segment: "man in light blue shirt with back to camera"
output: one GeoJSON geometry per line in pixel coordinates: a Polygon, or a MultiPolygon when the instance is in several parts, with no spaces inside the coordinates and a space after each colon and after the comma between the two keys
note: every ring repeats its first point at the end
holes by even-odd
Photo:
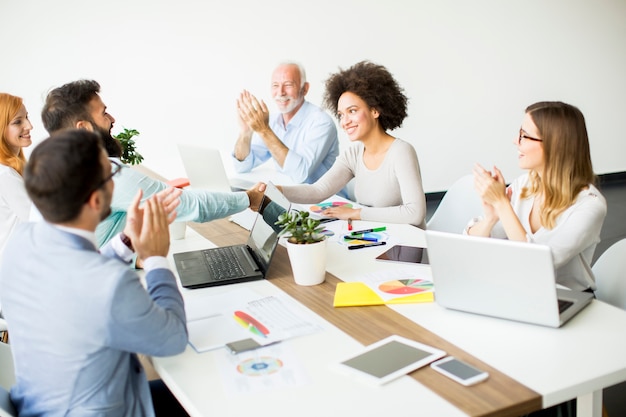
{"type": "Polygon", "coordinates": [[[325,111],[305,100],[309,87],[303,67],[297,63],[287,62],[277,66],[272,75],[271,93],[280,113],[271,117],[264,101],[259,102],[250,92],[244,90],[237,101],[240,129],[240,133],[234,147],[233,158],[235,170],[241,173],[250,171],[271,158],[278,172],[285,174],[295,183],[314,183],[332,166],[339,152],[337,130],[334,121],[325,111]]]}
{"type": "MultiPolygon", "coordinates": [[[[122,153],[121,145],[110,133],[115,120],[109,113],[99,94],[100,86],[95,80],[78,80],[54,89],[48,93],[42,112],[42,119],[44,126],[49,133],[68,128],[78,128],[98,132],[102,138],[109,157],[112,161],[119,164],[122,153]]],[[[103,245],[123,230],[127,218],[126,210],[140,188],[143,192],[143,199],[146,199],[169,187],[165,183],[150,177],[129,166],[124,166],[115,180],[115,189],[111,206],[111,214],[99,224],[96,233],[98,247],[103,245]]],[[[256,210],[261,200],[251,200],[251,192],[215,192],[207,190],[183,190],[177,210],[178,216],[175,221],[206,222],[228,216],[242,211],[249,207],[256,210]]]]}

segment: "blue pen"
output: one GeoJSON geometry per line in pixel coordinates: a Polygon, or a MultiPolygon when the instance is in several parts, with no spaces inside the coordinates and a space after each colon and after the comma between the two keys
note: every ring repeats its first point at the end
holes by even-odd
{"type": "Polygon", "coordinates": [[[378,239],[373,237],[369,237],[361,236],[362,237],[354,236],[344,236],[344,240],[359,240],[371,242],[378,242],[378,239]]]}

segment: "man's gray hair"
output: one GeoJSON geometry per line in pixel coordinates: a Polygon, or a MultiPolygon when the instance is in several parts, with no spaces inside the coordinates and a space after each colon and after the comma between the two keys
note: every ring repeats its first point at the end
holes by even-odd
{"type": "Polygon", "coordinates": [[[299,62],[293,61],[284,61],[280,63],[276,66],[276,67],[288,65],[292,65],[297,67],[299,71],[301,79],[301,83],[300,88],[302,89],[307,81],[306,78],[306,72],[304,68],[299,62]]]}

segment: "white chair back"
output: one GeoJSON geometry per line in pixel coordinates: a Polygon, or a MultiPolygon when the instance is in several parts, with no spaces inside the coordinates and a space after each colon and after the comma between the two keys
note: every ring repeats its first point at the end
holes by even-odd
{"type": "Polygon", "coordinates": [[[592,270],[595,276],[597,288],[595,292],[596,297],[600,300],[626,310],[626,237],[611,245],[596,261],[592,267],[592,270]]]}
{"type": "MultiPolygon", "coordinates": [[[[15,374],[12,355],[10,345],[0,342],[0,417],[15,417],[17,414],[10,399],[9,392],[11,387],[15,382],[15,374]]],[[[6,329],[6,322],[0,318],[0,328],[6,329]]]]}
{"type": "Polygon", "coordinates": [[[11,387],[15,382],[15,374],[12,354],[10,345],[5,343],[0,342],[0,386],[9,391],[11,387]]]}
{"type": "Polygon", "coordinates": [[[473,218],[482,215],[482,203],[480,198],[474,189],[472,173],[459,178],[447,191],[427,224],[427,229],[452,233],[462,233],[467,224],[473,218]]]}

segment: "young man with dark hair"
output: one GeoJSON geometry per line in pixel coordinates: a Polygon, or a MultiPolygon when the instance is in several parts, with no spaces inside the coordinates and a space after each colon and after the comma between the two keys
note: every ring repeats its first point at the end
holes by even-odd
{"type": "Polygon", "coordinates": [[[95,236],[96,225],[109,214],[114,187],[112,179],[119,171],[119,167],[110,163],[97,135],[86,130],[62,130],[40,143],[31,154],[24,173],[26,191],[46,221],[20,224],[8,242],[3,263],[0,269],[0,284],[3,296],[3,312],[9,326],[17,382],[11,390],[11,398],[20,416],[50,415],[113,416],[155,416],[150,388],[136,353],[154,356],[175,355],[185,350],[188,341],[184,303],[166,257],[169,249],[169,224],[174,217],[180,191],[170,190],[147,199],[140,207],[141,191],[137,193],[129,208],[125,229],[98,251],[95,236]],[[134,251],[145,260],[145,289],[136,272],[127,266],[134,251]]]}

